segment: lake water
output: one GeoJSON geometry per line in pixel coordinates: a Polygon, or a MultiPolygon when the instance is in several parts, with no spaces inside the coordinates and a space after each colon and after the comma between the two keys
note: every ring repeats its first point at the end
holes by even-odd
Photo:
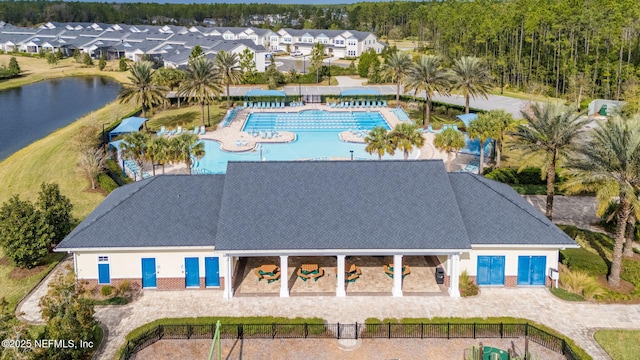
{"type": "Polygon", "coordinates": [[[120,88],[120,84],[113,80],[102,77],[75,77],[44,81],[17,88],[0,91],[0,162],[15,152],[37,140],[47,136],[54,131],[71,123],[86,114],[102,107],[115,99],[120,88]]]}

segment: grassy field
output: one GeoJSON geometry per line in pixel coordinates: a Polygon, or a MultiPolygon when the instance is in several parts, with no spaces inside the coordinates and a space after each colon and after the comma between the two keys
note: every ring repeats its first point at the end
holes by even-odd
{"type": "Polygon", "coordinates": [[[614,360],[637,360],[640,353],[640,330],[600,330],[594,333],[594,336],[596,340],[612,358],[614,360]]]}
{"type": "Polygon", "coordinates": [[[47,255],[43,260],[41,265],[29,270],[23,269],[17,269],[10,263],[8,258],[4,257],[4,252],[0,249],[0,282],[3,286],[0,286],[0,298],[4,297],[9,302],[9,308],[13,310],[21,299],[47,274],[51,271],[56,264],[67,254],[64,253],[56,253],[47,255]]]}
{"type": "MultiPolygon", "coordinates": [[[[29,57],[15,56],[22,71],[21,76],[16,78],[0,81],[0,90],[16,87],[48,79],[59,78],[74,76],[91,76],[95,75],[108,76],[120,82],[128,82],[127,77],[129,73],[125,72],[111,71],[117,70],[118,66],[117,61],[109,61],[107,66],[104,71],[100,71],[96,66],[90,68],[78,63],[72,58],[63,59],[56,65],[51,65],[44,59],[29,57]]],[[[0,64],[8,64],[10,59],[14,55],[0,54],[0,64]]]]}
{"type": "MultiPolygon", "coordinates": [[[[199,105],[192,106],[183,106],[180,108],[170,109],[158,112],[149,118],[150,119],[147,125],[148,130],[158,131],[162,125],[169,129],[174,129],[178,126],[182,126],[184,130],[192,130],[196,126],[200,126],[201,122],[201,110],[199,105]]],[[[205,106],[205,123],[209,128],[209,123],[213,129],[222,119],[226,113],[226,109],[222,109],[217,105],[211,105],[209,108],[210,121],[207,120],[207,109],[205,106]]]]}

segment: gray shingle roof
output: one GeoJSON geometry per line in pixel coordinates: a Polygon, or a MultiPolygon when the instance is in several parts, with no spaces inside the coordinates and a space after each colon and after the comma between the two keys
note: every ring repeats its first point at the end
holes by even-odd
{"type": "Polygon", "coordinates": [[[465,173],[450,173],[449,178],[452,186],[472,245],[490,245],[494,244],[507,245],[520,245],[524,244],[539,245],[562,245],[575,246],[575,242],[531,205],[508,185],[496,182],[477,175],[465,173]]]}
{"type": "Polygon", "coordinates": [[[447,173],[441,160],[415,161],[229,162],[226,175],[174,176],[158,176],[116,189],[75,229],[58,246],[58,250],[81,248],[125,248],[186,246],[213,246],[222,251],[355,249],[366,250],[386,249],[435,250],[465,250],[477,245],[576,246],[574,242],[508,186],[471,174],[447,173]]]}
{"type": "Polygon", "coordinates": [[[115,190],[77,227],[56,247],[61,250],[79,248],[118,248],[192,246],[213,246],[220,202],[214,200],[221,198],[224,180],[224,175],[199,176],[174,175],[176,176],[158,176],[121,187],[115,190]]]}
{"type": "Polygon", "coordinates": [[[443,163],[439,161],[383,161],[351,162],[337,161],[333,162],[313,162],[229,163],[225,180],[216,247],[221,250],[332,249],[469,249],[470,245],[443,163]]]}

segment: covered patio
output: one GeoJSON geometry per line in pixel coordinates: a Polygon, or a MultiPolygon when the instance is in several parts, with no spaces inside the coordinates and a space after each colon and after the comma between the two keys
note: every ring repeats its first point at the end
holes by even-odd
{"type": "Polygon", "coordinates": [[[287,102],[287,96],[284,91],[274,90],[268,90],[254,89],[245,93],[245,99],[247,102],[252,101],[266,101],[273,102],[280,101],[287,102]]]}
{"type": "MultiPolygon", "coordinates": [[[[283,286],[287,287],[288,296],[331,296],[338,295],[341,290],[337,280],[337,257],[325,256],[292,256],[288,259],[286,272],[282,270],[280,257],[270,257],[250,257],[242,258],[237,262],[233,296],[280,296],[283,286]],[[271,282],[265,281],[256,275],[258,269],[266,265],[278,267],[279,275],[279,280],[271,282]],[[317,266],[322,273],[317,279],[311,278],[306,280],[301,275],[305,266],[317,266]]],[[[385,267],[394,262],[394,256],[347,256],[345,260],[344,285],[345,296],[387,296],[393,294],[394,279],[393,272],[385,271],[385,267]]],[[[435,268],[439,264],[436,256],[405,256],[402,267],[406,275],[401,276],[402,295],[443,295],[449,293],[446,285],[437,285],[435,278],[435,268]]]]}

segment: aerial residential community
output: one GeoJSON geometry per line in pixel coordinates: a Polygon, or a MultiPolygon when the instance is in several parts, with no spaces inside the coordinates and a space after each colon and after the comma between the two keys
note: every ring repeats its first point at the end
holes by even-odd
{"type": "Polygon", "coordinates": [[[640,107],[637,8],[627,1],[600,18],[588,6],[571,7],[568,1],[511,0],[503,2],[366,2],[342,4],[203,4],[19,2],[0,3],[0,264],[0,336],[3,359],[242,359],[615,359],[640,359],[640,107]],[[543,22],[534,9],[545,9],[558,15],[543,22]]]}

